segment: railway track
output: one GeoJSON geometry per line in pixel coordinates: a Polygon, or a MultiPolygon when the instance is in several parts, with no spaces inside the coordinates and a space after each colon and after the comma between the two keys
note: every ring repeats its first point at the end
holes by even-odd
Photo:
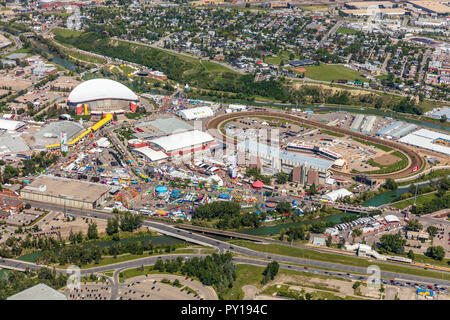
{"type": "MultiPolygon", "coordinates": [[[[411,173],[413,168],[417,167],[420,169],[424,164],[423,158],[416,152],[405,145],[392,141],[388,141],[365,135],[361,133],[338,127],[328,126],[326,124],[312,120],[302,118],[294,115],[270,111],[244,111],[220,115],[212,119],[206,124],[206,128],[210,134],[222,141],[231,141],[220,130],[221,124],[225,121],[237,118],[253,116],[272,117],[284,119],[297,122],[306,125],[358,138],[359,139],[389,147],[393,149],[401,152],[408,158],[409,162],[407,167],[396,172],[385,174],[371,174],[372,177],[376,179],[383,179],[390,178],[394,179],[406,177],[411,173]]],[[[329,169],[336,175],[350,178],[355,176],[356,174],[342,172],[334,169],[329,169]]],[[[233,144],[237,144],[237,140],[235,140],[233,144]]]]}

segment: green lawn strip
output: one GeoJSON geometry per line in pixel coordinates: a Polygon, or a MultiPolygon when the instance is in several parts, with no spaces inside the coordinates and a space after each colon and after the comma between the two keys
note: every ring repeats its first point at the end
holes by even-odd
{"type": "Polygon", "coordinates": [[[105,275],[111,277],[113,277],[114,273],[114,270],[110,270],[112,271],[107,271],[101,272],[105,275]]]}
{"type": "MultiPolygon", "coordinates": [[[[433,259],[430,257],[426,256],[422,254],[416,254],[415,252],[414,257],[414,261],[417,262],[426,264],[443,266],[448,268],[450,265],[450,259],[444,258],[442,261],[433,259]]],[[[408,247],[405,247],[405,251],[409,251],[408,247]]],[[[407,257],[406,253],[404,256],[407,257]]]]}
{"type": "Polygon", "coordinates": [[[332,136],[339,137],[344,137],[344,135],[339,133],[334,132],[322,129],[320,129],[321,133],[332,136]]]}
{"type": "Polygon", "coordinates": [[[372,146],[382,150],[388,152],[392,151],[394,149],[390,148],[390,147],[375,143],[364,140],[358,138],[352,137],[353,140],[363,144],[372,146]]]}
{"type": "MultiPolygon", "coordinates": [[[[111,256],[106,257],[102,258],[98,264],[92,263],[80,266],[81,269],[86,269],[98,267],[108,265],[114,264],[127,261],[145,258],[147,257],[154,256],[174,254],[195,253],[195,250],[191,249],[177,249],[169,253],[164,253],[162,254],[156,251],[155,251],[150,255],[147,250],[141,255],[127,253],[119,255],[115,258],[111,256]]],[[[68,267],[69,265],[60,266],[55,264],[55,267],[63,269],[68,267]]]]}
{"type": "Polygon", "coordinates": [[[83,32],[82,31],[74,30],[59,28],[54,28],[52,31],[55,35],[59,35],[63,37],[76,37],[80,36],[83,32]]]}
{"type": "Polygon", "coordinates": [[[420,182],[421,182],[436,178],[445,177],[449,175],[450,175],[450,169],[442,169],[440,170],[436,170],[434,171],[419,177],[417,179],[409,181],[401,182],[398,183],[399,186],[413,184],[420,182]]]}
{"type": "Polygon", "coordinates": [[[400,160],[390,165],[386,166],[384,166],[372,160],[372,159],[368,160],[368,163],[373,166],[379,167],[381,169],[363,172],[366,174],[384,174],[396,172],[403,169],[407,166],[409,162],[407,157],[402,153],[398,151],[397,151],[390,153],[393,155],[399,158],[400,158],[400,160]]]}
{"type": "Polygon", "coordinates": [[[87,62],[101,64],[106,63],[106,60],[98,57],[91,56],[86,54],[82,54],[82,53],[69,50],[65,50],[65,53],[74,58],[80,60],[87,62]]]}
{"type": "Polygon", "coordinates": [[[274,244],[266,245],[249,242],[242,240],[237,240],[233,242],[237,245],[251,249],[256,251],[300,258],[327,262],[360,267],[367,267],[371,265],[378,265],[382,271],[386,271],[434,278],[450,280],[450,274],[446,274],[438,272],[423,270],[419,268],[403,266],[373,261],[369,261],[365,259],[335,254],[326,253],[313,250],[286,246],[274,244]]]}
{"type": "MultiPolygon", "coordinates": [[[[419,195],[416,198],[416,204],[419,205],[423,205],[430,201],[436,197],[436,193],[429,193],[431,194],[419,195]]],[[[389,205],[399,209],[403,209],[409,206],[414,204],[414,197],[408,199],[393,203],[389,205]]]]}
{"type": "Polygon", "coordinates": [[[352,81],[357,80],[364,82],[368,81],[367,79],[360,76],[360,72],[355,71],[346,67],[342,65],[334,65],[320,64],[322,65],[306,67],[305,77],[315,80],[326,81],[336,81],[342,79],[348,80],[352,81]]]}

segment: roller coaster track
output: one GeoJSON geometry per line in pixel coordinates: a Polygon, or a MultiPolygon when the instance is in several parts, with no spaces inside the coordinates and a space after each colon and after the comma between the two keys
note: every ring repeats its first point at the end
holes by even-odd
{"type": "MultiPolygon", "coordinates": [[[[338,127],[328,126],[324,123],[302,118],[294,115],[277,112],[267,111],[246,111],[244,112],[237,112],[220,115],[210,120],[206,125],[206,129],[215,137],[222,141],[227,141],[226,136],[221,132],[220,127],[223,122],[237,118],[253,116],[270,117],[281,118],[317,128],[355,137],[362,140],[386,146],[401,152],[408,158],[409,164],[407,167],[396,172],[385,174],[371,174],[372,178],[380,179],[393,178],[393,179],[406,177],[411,174],[413,168],[417,167],[420,169],[424,164],[423,158],[416,152],[405,145],[392,141],[383,140],[350,130],[338,127]]],[[[350,178],[355,176],[356,174],[350,173],[346,173],[333,169],[329,169],[335,174],[341,176],[350,178]]],[[[238,143],[235,139],[234,144],[238,143]]]]}

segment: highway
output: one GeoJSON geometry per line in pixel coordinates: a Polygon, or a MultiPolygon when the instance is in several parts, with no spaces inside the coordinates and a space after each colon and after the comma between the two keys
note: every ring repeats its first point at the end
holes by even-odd
{"type": "MultiPolygon", "coordinates": [[[[260,259],[276,260],[280,262],[300,264],[316,268],[334,269],[347,272],[366,273],[366,268],[313,260],[296,257],[283,256],[256,251],[207,237],[202,235],[179,229],[167,224],[146,220],[144,220],[143,225],[162,234],[178,238],[193,243],[217,248],[222,252],[228,251],[249,256],[253,258],[260,259]]],[[[450,286],[450,281],[445,280],[384,271],[381,272],[382,277],[393,278],[398,278],[416,282],[433,283],[450,286]]],[[[66,213],[71,215],[102,219],[106,219],[111,218],[112,214],[95,210],[83,210],[72,208],[66,208],[66,213]]],[[[157,257],[146,258],[115,264],[113,268],[130,268],[139,266],[146,263],[150,263],[156,261],[157,257]]],[[[0,264],[5,267],[18,268],[32,267],[32,264],[15,260],[5,259],[0,264]]],[[[63,207],[55,205],[31,201],[28,201],[31,205],[40,207],[47,210],[53,210],[64,211],[63,207]]],[[[111,270],[112,266],[108,265],[87,270],[83,270],[82,273],[87,273],[98,272],[106,270],[111,270]]],[[[448,273],[441,272],[443,275],[448,273]]],[[[181,256],[190,256],[186,254],[181,256]]],[[[437,273],[441,271],[433,271],[437,273]]]]}

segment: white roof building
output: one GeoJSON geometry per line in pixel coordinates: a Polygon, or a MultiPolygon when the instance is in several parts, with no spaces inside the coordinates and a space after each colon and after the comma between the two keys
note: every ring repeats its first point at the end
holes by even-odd
{"type": "Polygon", "coordinates": [[[41,283],[29,288],[24,290],[18,293],[7,298],[7,300],[67,300],[67,297],[62,293],[52,288],[45,284],[41,283]]]}
{"type": "Polygon", "coordinates": [[[244,105],[234,104],[230,104],[229,107],[229,109],[236,110],[245,110],[248,108],[244,105]]]}
{"type": "Polygon", "coordinates": [[[209,107],[204,106],[204,107],[193,108],[189,109],[185,109],[180,111],[179,114],[183,119],[188,120],[192,120],[204,118],[213,116],[214,114],[211,108],[209,107]]]}
{"type": "Polygon", "coordinates": [[[101,138],[96,141],[96,145],[101,148],[106,148],[110,146],[110,143],[108,139],[109,138],[103,137],[101,138]]]}
{"type": "Polygon", "coordinates": [[[353,193],[344,188],[342,188],[330,192],[322,196],[322,199],[328,200],[329,201],[334,202],[337,200],[346,196],[353,196],[353,193]]]}
{"type": "Polygon", "coordinates": [[[138,101],[138,96],[134,92],[124,85],[118,82],[108,79],[93,79],[84,82],[75,87],[69,95],[67,101],[74,104],[97,100],[110,99],[138,101]]]}
{"type": "Polygon", "coordinates": [[[168,158],[168,157],[164,152],[160,151],[156,151],[147,146],[143,146],[145,147],[141,147],[133,149],[133,153],[134,152],[140,155],[145,159],[149,161],[154,162],[160,161],[168,158]]]}
{"type": "Polygon", "coordinates": [[[24,122],[12,120],[0,119],[0,129],[3,130],[7,130],[11,131],[16,130],[20,128],[26,124],[24,122]]]}
{"type": "Polygon", "coordinates": [[[208,133],[197,130],[193,130],[191,131],[183,132],[150,140],[149,143],[157,146],[167,153],[182,149],[191,148],[204,144],[215,142],[215,139],[208,133]]]}
{"type": "Polygon", "coordinates": [[[438,132],[425,129],[421,129],[409,134],[402,138],[398,140],[400,142],[422,148],[442,153],[446,155],[450,155],[450,148],[444,144],[450,142],[450,135],[445,134],[438,132]]]}

